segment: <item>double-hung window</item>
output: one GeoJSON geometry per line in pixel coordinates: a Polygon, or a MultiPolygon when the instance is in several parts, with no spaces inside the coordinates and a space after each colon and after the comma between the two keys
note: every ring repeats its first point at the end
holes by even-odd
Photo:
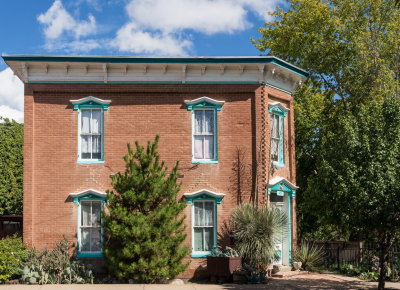
{"type": "Polygon", "coordinates": [[[274,165],[279,166],[284,166],[284,120],[286,116],[288,109],[279,102],[269,104],[270,122],[271,133],[270,136],[271,140],[270,141],[270,151],[271,161],[274,165]]]}
{"type": "Polygon", "coordinates": [[[224,193],[218,193],[203,189],[196,192],[190,193],[184,193],[183,195],[191,205],[192,209],[192,257],[205,257],[211,255],[211,250],[217,246],[217,205],[220,204],[224,197],[224,193]]]}
{"type": "Polygon", "coordinates": [[[82,200],[80,206],[81,210],[80,227],[80,242],[79,249],[81,254],[85,254],[102,253],[102,237],[101,220],[102,200],[82,200]]]}
{"type": "Polygon", "coordinates": [[[70,195],[78,206],[77,217],[77,257],[102,257],[103,232],[102,227],[102,211],[107,200],[106,193],[91,189],[90,189],[77,193],[70,193],[70,195]]]}
{"type": "Polygon", "coordinates": [[[76,100],[69,100],[73,105],[74,110],[78,110],[78,163],[90,164],[91,163],[104,163],[104,112],[107,111],[111,100],[104,100],[91,96],[76,100]]]}
{"type": "Polygon", "coordinates": [[[219,101],[206,97],[203,97],[192,100],[185,100],[188,110],[192,112],[192,163],[218,163],[218,156],[217,115],[219,110],[220,112],[225,101],[219,101]]]}
{"type": "Polygon", "coordinates": [[[193,251],[197,253],[205,253],[210,252],[214,248],[216,244],[215,239],[216,234],[215,227],[215,201],[194,201],[193,206],[194,206],[193,225],[193,251]]]}
{"type": "Polygon", "coordinates": [[[276,114],[271,114],[270,123],[271,121],[271,160],[275,162],[279,162],[279,158],[282,138],[281,137],[281,131],[280,116],[276,114]]]}
{"type": "Polygon", "coordinates": [[[81,130],[80,134],[81,148],[81,160],[102,160],[102,137],[103,133],[102,124],[102,109],[81,109],[81,130]]]}
{"type": "Polygon", "coordinates": [[[194,150],[193,154],[195,160],[214,160],[216,151],[215,144],[215,124],[215,110],[203,109],[195,109],[194,112],[194,134],[193,138],[194,142],[194,150]]]}

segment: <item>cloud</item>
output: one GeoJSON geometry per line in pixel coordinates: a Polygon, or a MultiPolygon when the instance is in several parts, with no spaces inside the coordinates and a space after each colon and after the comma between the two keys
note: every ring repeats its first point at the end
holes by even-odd
{"type": "Polygon", "coordinates": [[[158,33],[147,32],[137,29],[137,25],[133,23],[129,23],[119,30],[115,39],[112,43],[119,51],[127,51],[135,53],[140,53],[162,55],[185,55],[187,50],[189,50],[193,45],[191,41],[183,39],[177,39],[176,37],[169,35],[165,35],[158,33]]]}
{"type": "MultiPolygon", "coordinates": [[[[51,42],[47,42],[44,47],[48,50],[51,51],[63,51],[67,53],[87,52],[91,52],[90,51],[101,47],[101,40],[89,39],[85,40],[63,41],[51,42]]],[[[106,43],[109,40],[105,40],[106,43]]]]}
{"type": "MultiPolygon", "coordinates": [[[[44,26],[43,30],[46,40],[45,48],[48,50],[64,50],[68,52],[73,51],[81,51],[79,44],[79,40],[84,37],[97,33],[97,25],[95,17],[89,13],[88,20],[77,20],[65,9],[60,0],[56,0],[48,10],[44,13],[39,15],[36,19],[44,26]],[[76,50],[73,48],[79,48],[76,50]],[[72,37],[73,40],[69,39],[72,37]]],[[[95,40],[93,39],[89,41],[92,44],[87,51],[98,47],[99,45],[94,45],[95,40]]]]}
{"type": "Polygon", "coordinates": [[[0,116],[1,116],[13,119],[19,122],[23,122],[23,108],[24,90],[23,83],[15,76],[10,68],[6,68],[6,69],[0,72],[0,116]]]}
{"type": "Polygon", "coordinates": [[[245,30],[253,26],[251,19],[254,15],[265,20],[268,18],[267,11],[273,11],[278,3],[279,4],[284,0],[171,0],[167,1],[163,0],[130,0],[126,7],[129,20],[125,25],[118,30],[114,45],[121,51],[137,53],[169,55],[183,55],[188,54],[193,48],[192,40],[188,36],[192,32],[210,35],[219,33],[224,34],[231,34],[245,30]]]}

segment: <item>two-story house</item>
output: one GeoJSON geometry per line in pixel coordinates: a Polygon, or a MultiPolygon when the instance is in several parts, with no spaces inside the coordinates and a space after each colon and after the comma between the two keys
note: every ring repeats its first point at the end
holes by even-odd
{"type": "Polygon", "coordinates": [[[171,168],[178,159],[180,164],[181,197],[187,200],[186,216],[187,236],[186,244],[191,248],[189,269],[182,276],[191,277],[204,263],[212,248],[229,242],[228,220],[233,209],[241,202],[248,202],[255,192],[257,201],[279,207],[288,214],[287,235],[278,240],[276,247],[282,254],[279,263],[286,265],[290,264],[291,251],[296,246],[296,196],[293,93],[307,75],[305,71],[273,56],[247,57],[187,57],[181,58],[85,56],[51,56],[14,55],[2,57],[25,85],[23,238],[26,244],[36,248],[53,247],[64,235],[77,244],[77,256],[83,259],[102,259],[101,209],[106,205],[106,189],[110,189],[110,175],[123,170],[127,143],[137,140],[142,144],[160,134],[159,153],[171,168]]]}

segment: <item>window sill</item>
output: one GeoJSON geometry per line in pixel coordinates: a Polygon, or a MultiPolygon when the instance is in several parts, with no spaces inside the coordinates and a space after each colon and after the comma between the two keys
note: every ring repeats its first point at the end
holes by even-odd
{"type": "Polygon", "coordinates": [[[192,159],[192,164],[218,164],[218,160],[200,160],[192,159]]]}
{"type": "Polygon", "coordinates": [[[103,164],[106,162],[103,160],[78,160],[77,163],[80,164],[103,164]]]}
{"type": "Polygon", "coordinates": [[[78,253],[76,257],[79,258],[101,258],[103,257],[103,253],[99,252],[100,253],[78,253]]]}
{"type": "Polygon", "coordinates": [[[191,256],[193,258],[204,258],[210,256],[211,256],[211,252],[193,252],[191,256]]]}

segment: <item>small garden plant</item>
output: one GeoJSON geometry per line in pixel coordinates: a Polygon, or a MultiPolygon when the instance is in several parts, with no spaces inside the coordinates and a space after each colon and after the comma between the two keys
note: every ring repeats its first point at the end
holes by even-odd
{"type": "Polygon", "coordinates": [[[323,262],[323,249],[312,244],[307,243],[303,242],[305,243],[300,244],[293,256],[293,261],[296,262],[300,262],[302,263],[302,267],[304,270],[311,271],[315,270],[317,267],[322,266],[323,262]]]}
{"type": "Polygon", "coordinates": [[[73,284],[94,283],[94,275],[91,269],[80,262],[75,260],[70,255],[71,244],[65,238],[58,242],[53,250],[44,249],[43,251],[30,250],[26,258],[25,264],[22,268],[20,281],[24,284],[73,284]]]}

